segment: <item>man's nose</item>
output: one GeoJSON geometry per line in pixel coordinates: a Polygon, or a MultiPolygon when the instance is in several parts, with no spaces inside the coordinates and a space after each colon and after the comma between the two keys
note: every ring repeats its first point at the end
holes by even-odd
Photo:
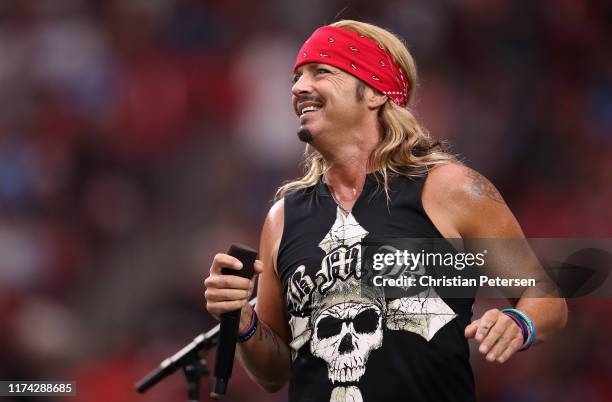
{"type": "Polygon", "coordinates": [[[303,94],[312,93],[312,81],[308,74],[302,74],[293,85],[291,90],[293,95],[296,96],[303,94]]]}

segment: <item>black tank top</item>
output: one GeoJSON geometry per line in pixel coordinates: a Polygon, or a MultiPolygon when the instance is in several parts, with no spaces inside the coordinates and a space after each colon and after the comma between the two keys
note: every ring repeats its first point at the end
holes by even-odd
{"type": "Polygon", "coordinates": [[[287,316],[292,333],[292,358],[289,394],[290,402],[323,401],[409,401],[418,402],[475,401],[474,383],[464,329],[470,321],[473,299],[429,298],[418,303],[407,299],[388,299],[374,292],[361,292],[355,271],[361,269],[361,242],[381,238],[442,238],[423,209],[421,195],[425,178],[391,177],[389,181],[389,201],[374,174],[368,174],[363,189],[350,214],[344,213],[332,197],[326,184],[320,181],[314,186],[289,193],[284,198],[285,223],[277,260],[278,272],[284,288],[287,316]]]}

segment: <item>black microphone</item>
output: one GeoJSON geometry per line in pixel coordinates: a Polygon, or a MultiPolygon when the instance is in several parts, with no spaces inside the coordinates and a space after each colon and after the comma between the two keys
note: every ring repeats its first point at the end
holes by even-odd
{"type": "MultiPolygon", "coordinates": [[[[221,314],[219,338],[215,364],[215,375],[216,379],[214,389],[209,395],[214,399],[220,399],[226,392],[228,380],[231,376],[234,360],[236,343],[240,319],[240,309],[227,313],[221,314]]],[[[229,255],[238,259],[243,265],[242,270],[237,270],[229,268],[222,268],[222,274],[239,276],[249,279],[254,275],[254,263],[257,256],[257,252],[249,247],[237,244],[232,244],[228,252],[229,255]]]]}

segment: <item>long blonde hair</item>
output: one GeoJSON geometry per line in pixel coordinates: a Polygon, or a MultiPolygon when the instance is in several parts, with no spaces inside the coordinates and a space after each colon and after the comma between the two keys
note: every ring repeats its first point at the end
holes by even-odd
{"type": "MultiPolygon", "coordinates": [[[[370,156],[369,165],[372,170],[378,173],[377,177],[382,177],[384,189],[388,197],[388,179],[390,175],[399,175],[411,177],[423,176],[429,171],[431,167],[438,164],[456,162],[457,158],[444,150],[441,143],[433,140],[425,128],[420,125],[412,113],[406,108],[400,107],[389,98],[379,111],[379,121],[383,128],[383,138],[370,156]]],[[[409,89],[409,104],[414,100],[415,89],[417,85],[417,74],[415,62],[402,40],[390,32],[374,25],[352,20],[340,20],[329,26],[348,29],[370,38],[382,45],[392,56],[408,79],[409,89]]],[[[276,200],[282,198],[287,192],[315,185],[328,168],[327,164],[322,155],[311,146],[307,144],[304,154],[304,176],[299,179],[287,182],[278,189],[275,196],[276,200]]]]}

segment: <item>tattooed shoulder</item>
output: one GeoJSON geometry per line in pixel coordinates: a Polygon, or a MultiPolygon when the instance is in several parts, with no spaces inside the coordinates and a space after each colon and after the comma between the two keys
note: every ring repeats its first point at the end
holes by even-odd
{"type": "Polygon", "coordinates": [[[470,180],[469,185],[469,189],[476,194],[481,196],[485,196],[494,201],[500,203],[504,203],[502,196],[492,183],[482,175],[474,170],[468,168],[465,172],[465,174],[470,180]]]}

